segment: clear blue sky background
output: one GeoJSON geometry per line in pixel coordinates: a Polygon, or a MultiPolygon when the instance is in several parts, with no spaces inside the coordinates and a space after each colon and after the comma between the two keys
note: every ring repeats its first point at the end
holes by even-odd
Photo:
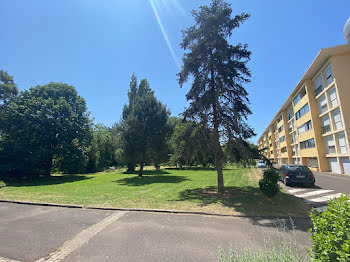
{"type": "MultiPolygon", "coordinates": [[[[187,104],[185,96],[189,86],[180,89],[177,82],[178,65],[183,53],[179,46],[182,38],[180,30],[192,25],[193,21],[189,11],[203,4],[209,4],[209,0],[153,0],[156,8],[174,52],[172,56],[149,0],[0,0],[0,68],[5,70],[15,77],[15,81],[21,90],[52,81],[68,83],[76,87],[80,95],[86,99],[88,107],[96,123],[102,123],[109,126],[120,119],[122,108],[127,100],[127,92],[131,73],[136,72],[139,78],[147,78],[159,99],[168,105],[173,115],[181,113],[187,104]]],[[[248,121],[259,135],[251,140],[256,141],[295,86],[320,49],[345,43],[342,31],[345,23],[350,14],[350,0],[323,1],[317,0],[274,1],[266,0],[231,0],[233,13],[248,12],[253,16],[235,32],[231,43],[246,42],[253,53],[249,65],[253,75],[251,83],[247,86],[253,114],[248,121]]]]}

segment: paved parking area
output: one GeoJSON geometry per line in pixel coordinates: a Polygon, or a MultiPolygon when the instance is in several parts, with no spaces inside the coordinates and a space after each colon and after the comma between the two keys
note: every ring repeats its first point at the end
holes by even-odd
{"type": "MultiPolygon", "coordinates": [[[[124,212],[96,210],[72,209],[66,208],[33,206],[5,203],[0,203],[0,257],[20,261],[181,261],[218,261],[218,246],[229,248],[231,241],[238,249],[245,248],[261,249],[267,240],[278,241],[280,236],[292,237],[290,229],[282,230],[277,226],[285,223],[289,224],[288,220],[271,219],[255,217],[226,217],[137,212],[124,212]]],[[[294,219],[295,227],[293,233],[301,250],[310,245],[308,229],[311,225],[309,219],[294,219]]]]}

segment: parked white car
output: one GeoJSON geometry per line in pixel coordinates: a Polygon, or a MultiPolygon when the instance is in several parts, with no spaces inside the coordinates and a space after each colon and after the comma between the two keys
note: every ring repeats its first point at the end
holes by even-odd
{"type": "Polygon", "coordinates": [[[257,167],[260,168],[266,168],[266,165],[264,161],[260,160],[259,160],[257,164],[257,167]]]}

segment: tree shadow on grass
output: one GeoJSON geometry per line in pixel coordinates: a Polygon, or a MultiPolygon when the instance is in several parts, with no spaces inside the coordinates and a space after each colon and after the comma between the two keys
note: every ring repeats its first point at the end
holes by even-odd
{"type": "MultiPolygon", "coordinates": [[[[161,175],[170,174],[170,173],[166,171],[161,169],[162,170],[144,170],[143,173],[144,176],[155,175],[161,175]]],[[[130,172],[123,172],[123,174],[125,174],[138,175],[139,173],[137,169],[136,171],[130,172]]]]}
{"type": "MultiPolygon", "coordinates": [[[[303,218],[297,217],[293,218],[293,222],[291,224],[289,219],[280,219],[277,217],[285,217],[290,215],[285,213],[289,211],[283,205],[283,203],[287,203],[287,200],[295,197],[291,195],[281,192],[279,194],[278,200],[269,200],[264,196],[262,194],[259,188],[247,186],[248,187],[225,187],[225,192],[221,194],[217,193],[217,188],[213,187],[190,189],[185,190],[179,193],[179,199],[173,201],[189,201],[197,203],[201,208],[213,204],[221,204],[221,205],[229,208],[233,208],[240,213],[247,216],[248,219],[255,225],[266,227],[271,227],[280,228],[280,222],[286,222],[284,230],[296,230],[306,232],[311,226],[311,222],[307,217],[303,218]],[[279,212],[279,208],[284,209],[279,212]]],[[[215,209],[211,212],[215,213],[215,209]]]]}
{"type": "MultiPolygon", "coordinates": [[[[200,171],[216,171],[216,168],[214,167],[198,167],[194,166],[192,167],[184,167],[180,168],[172,167],[167,167],[164,169],[169,170],[183,170],[200,171]]],[[[231,168],[223,168],[224,172],[226,170],[234,170],[238,169],[237,167],[233,167],[231,168]]]]}
{"type": "Polygon", "coordinates": [[[16,187],[35,186],[54,185],[67,183],[71,183],[84,180],[90,179],[93,177],[89,177],[84,175],[64,175],[60,176],[53,176],[42,178],[44,177],[30,180],[26,179],[27,180],[10,180],[5,183],[9,187],[16,187]]]}
{"type": "Polygon", "coordinates": [[[145,175],[141,177],[136,176],[130,177],[114,181],[121,185],[134,186],[141,186],[158,183],[180,183],[184,181],[188,181],[189,179],[183,176],[165,175],[145,175]]]}

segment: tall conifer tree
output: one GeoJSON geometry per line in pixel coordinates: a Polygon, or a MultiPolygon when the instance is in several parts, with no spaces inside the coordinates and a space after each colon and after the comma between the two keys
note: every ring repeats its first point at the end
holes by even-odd
{"type": "Polygon", "coordinates": [[[190,118],[198,120],[207,125],[214,130],[215,152],[215,161],[217,170],[218,182],[218,192],[224,192],[223,171],[223,154],[221,145],[224,140],[229,138],[238,137],[244,139],[251,137],[254,133],[252,129],[246,123],[247,116],[252,113],[249,107],[248,94],[243,85],[248,82],[251,75],[250,71],[247,67],[247,63],[250,59],[251,52],[247,48],[246,44],[241,44],[231,45],[229,42],[233,30],[241,25],[251,15],[244,13],[231,17],[232,12],[231,5],[222,0],[213,0],[210,6],[202,6],[197,10],[191,11],[196,24],[183,31],[183,39],[181,46],[185,51],[182,69],[178,75],[178,79],[180,86],[187,82],[190,76],[193,80],[191,88],[185,97],[191,103],[184,113],[185,118],[190,118]]]}

